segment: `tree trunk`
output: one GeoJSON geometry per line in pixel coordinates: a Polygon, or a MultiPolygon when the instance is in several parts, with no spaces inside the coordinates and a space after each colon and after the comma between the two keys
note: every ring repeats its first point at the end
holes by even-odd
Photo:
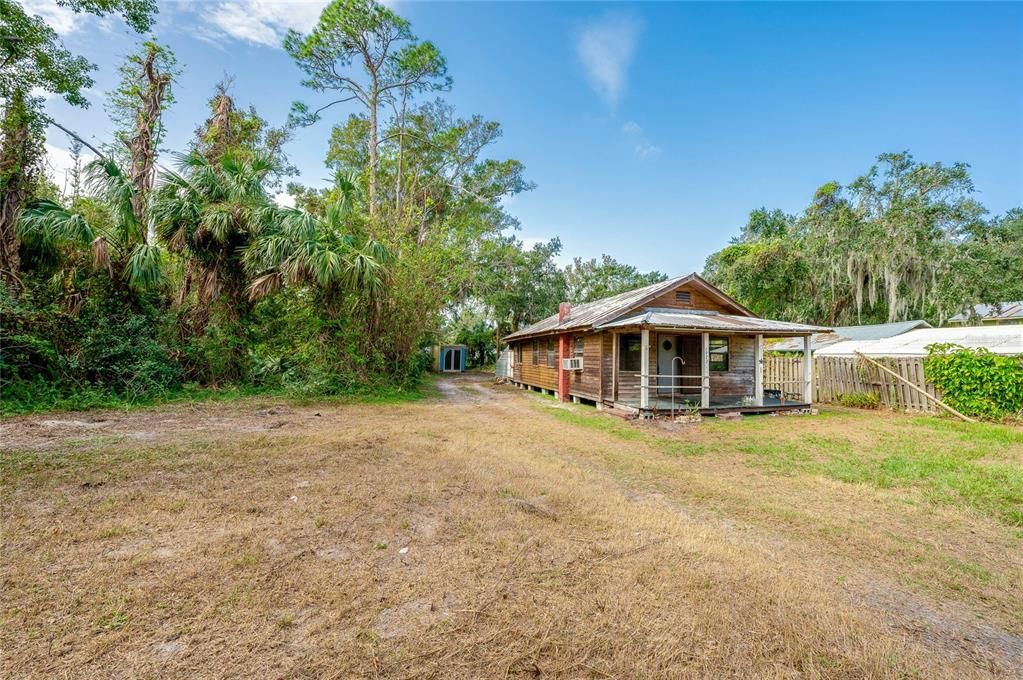
{"type": "Polygon", "coordinates": [[[3,122],[3,136],[0,148],[0,276],[12,295],[18,295],[21,289],[19,248],[20,242],[17,233],[17,225],[37,176],[40,151],[38,140],[32,139],[31,112],[25,100],[25,92],[18,90],[8,101],[3,122]]]}
{"type": "Polygon", "coordinates": [[[207,137],[209,144],[204,155],[207,161],[212,164],[217,164],[232,144],[230,122],[231,114],[234,109],[233,99],[227,94],[227,86],[223,83],[218,87],[218,92],[214,99],[213,108],[213,114],[207,122],[207,137]]]}
{"type": "Polygon", "coordinates": [[[398,119],[398,142],[395,203],[395,221],[401,221],[402,205],[403,175],[404,130],[407,108],[408,93],[407,88],[402,91],[402,100],[400,112],[398,119]]]}
{"type": "Polygon", "coordinates": [[[369,178],[369,213],[372,218],[376,213],[377,156],[378,116],[378,100],[379,94],[375,84],[374,86],[369,103],[369,119],[370,125],[369,148],[369,161],[370,169],[369,178]]]}
{"type": "Polygon", "coordinates": [[[148,218],[147,201],[152,188],[155,174],[156,141],[154,136],[158,130],[166,89],[171,80],[170,74],[158,72],[155,65],[158,48],[151,45],[144,60],[139,60],[146,87],[139,95],[141,102],[136,114],[136,125],[135,136],[128,142],[131,161],[130,177],[135,190],[132,202],[133,211],[137,224],[146,226],[146,242],[153,245],[156,239],[155,226],[148,218]]]}

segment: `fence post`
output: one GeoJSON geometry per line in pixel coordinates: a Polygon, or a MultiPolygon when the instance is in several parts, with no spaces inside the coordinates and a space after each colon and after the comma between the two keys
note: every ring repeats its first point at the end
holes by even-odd
{"type": "Polygon", "coordinates": [[[813,373],[812,336],[806,335],[804,338],[803,371],[803,379],[804,383],[803,392],[803,397],[805,403],[813,403],[813,373]]]}

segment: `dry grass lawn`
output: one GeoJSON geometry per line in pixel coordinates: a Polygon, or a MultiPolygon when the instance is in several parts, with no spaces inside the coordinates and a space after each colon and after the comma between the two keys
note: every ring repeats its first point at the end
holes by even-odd
{"type": "Polygon", "coordinates": [[[944,420],[834,409],[818,417],[760,418],[679,428],[622,421],[472,378],[444,380],[436,397],[407,404],[303,405],[263,400],[167,407],[132,413],[73,414],[8,419],[3,429],[0,675],[13,678],[428,677],[1020,677],[1023,667],[1023,430],[993,426],[961,427],[944,420]]]}

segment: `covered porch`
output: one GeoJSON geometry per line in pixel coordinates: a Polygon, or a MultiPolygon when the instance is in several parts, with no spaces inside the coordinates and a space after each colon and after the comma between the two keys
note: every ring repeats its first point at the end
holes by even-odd
{"type": "Polygon", "coordinates": [[[644,416],[698,410],[706,415],[729,410],[752,413],[805,408],[812,403],[812,359],[809,350],[804,355],[803,370],[789,378],[777,377],[768,385],[764,379],[765,339],[777,337],[800,338],[808,347],[813,329],[803,325],[752,318],[736,322],[734,316],[726,319],[719,315],[708,315],[701,320],[697,314],[648,313],[637,317],[622,319],[607,325],[604,330],[610,334],[612,383],[605,392],[605,404],[638,412],[644,416]],[[698,323],[705,328],[692,328],[698,323]]]}

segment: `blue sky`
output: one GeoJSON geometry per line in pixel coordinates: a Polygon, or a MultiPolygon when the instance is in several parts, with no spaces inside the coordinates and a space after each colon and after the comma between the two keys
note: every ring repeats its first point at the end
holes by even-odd
{"type": "MultiPolygon", "coordinates": [[[[739,231],[749,210],[762,206],[794,212],[805,207],[817,186],[834,179],[846,183],[867,170],[877,153],[909,149],[918,160],[970,163],[979,198],[994,215],[1023,204],[1023,4],[1011,3],[790,3],[442,3],[401,1],[388,4],[411,21],[417,36],[435,41],[447,58],[455,89],[446,97],[464,114],[480,113],[503,124],[505,134],[491,153],[521,160],[538,188],[508,201],[526,242],[561,236],[565,259],[608,254],[642,268],[677,274],[702,269],[704,259],[739,231]]],[[[235,98],[277,124],[284,121],[292,100],[318,101],[315,94],[300,88],[301,73],[277,46],[288,26],[306,30],[315,22],[324,0],[210,0],[162,3],[156,36],[175,50],[184,69],[168,119],[168,148],[182,148],[202,119],[213,85],[227,73],[235,78],[235,98]]],[[[111,128],[103,109],[104,93],[114,86],[116,66],[137,40],[118,21],[73,17],[51,0],[26,0],[29,8],[49,18],[71,48],[99,65],[90,109],[81,112],[51,99],[51,113],[90,138],[108,140],[111,128]]],[[[289,150],[305,184],[326,184],[323,162],[330,121],[300,131],[289,150]]],[[[52,130],[49,139],[54,174],[60,174],[68,139],[52,130]]]]}

